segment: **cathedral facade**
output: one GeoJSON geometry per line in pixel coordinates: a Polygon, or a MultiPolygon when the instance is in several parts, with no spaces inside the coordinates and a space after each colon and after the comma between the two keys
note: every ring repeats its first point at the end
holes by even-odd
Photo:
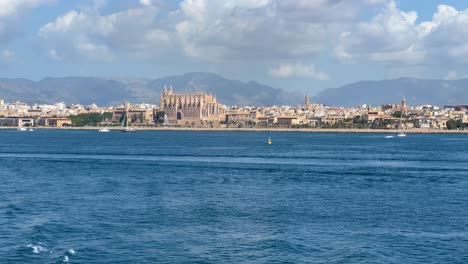
{"type": "Polygon", "coordinates": [[[201,92],[189,94],[177,94],[173,92],[172,85],[168,91],[165,85],[160,98],[160,107],[162,111],[164,111],[170,124],[178,124],[197,123],[205,121],[219,121],[220,115],[223,111],[222,105],[216,101],[216,96],[201,92]]]}

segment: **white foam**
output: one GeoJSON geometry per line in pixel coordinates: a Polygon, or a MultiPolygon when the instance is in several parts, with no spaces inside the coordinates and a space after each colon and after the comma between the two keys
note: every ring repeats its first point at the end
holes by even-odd
{"type": "Polygon", "coordinates": [[[47,248],[43,247],[44,246],[38,245],[28,244],[27,247],[32,248],[33,252],[33,253],[38,254],[38,253],[47,251],[47,248]]]}
{"type": "Polygon", "coordinates": [[[77,252],[76,251],[72,249],[68,250],[68,254],[69,253],[73,255],[77,252]]]}
{"type": "Polygon", "coordinates": [[[64,256],[63,262],[68,262],[69,260],[68,256],[64,256]]]}

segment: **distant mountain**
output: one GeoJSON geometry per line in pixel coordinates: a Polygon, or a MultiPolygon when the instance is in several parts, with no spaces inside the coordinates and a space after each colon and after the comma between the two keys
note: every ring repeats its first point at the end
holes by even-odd
{"type": "Polygon", "coordinates": [[[277,104],[298,104],[301,100],[299,95],[292,93],[285,92],[284,90],[274,88],[251,81],[246,83],[236,80],[229,80],[215,74],[209,73],[189,73],[179,76],[171,76],[154,80],[148,83],[148,88],[162,92],[162,86],[171,84],[174,88],[175,92],[185,92],[189,93],[194,92],[201,91],[217,95],[217,99],[224,104],[231,105],[254,105],[259,106],[277,104]]]}
{"type": "Polygon", "coordinates": [[[314,102],[336,106],[355,106],[365,104],[377,105],[391,103],[400,103],[402,98],[406,98],[407,103],[411,105],[416,105],[429,104],[442,106],[447,105],[468,104],[468,79],[452,80],[434,80],[410,78],[398,78],[398,79],[378,81],[362,81],[342,86],[343,87],[326,89],[311,99],[314,102]]]}
{"type": "Polygon", "coordinates": [[[0,97],[8,101],[21,101],[29,103],[52,103],[62,101],[70,103],[90,104],[94,103],[105,106],[122,104],[125,100],[135,103],[150,103],[159,104],[159,97],[164,86],[172,85],[176,93],[201,91],[216,94],[219,102],[228,105],[254,105],[258,106],[276,104],[297,104],[302,101],[301,96],[254,82],[245,82],[227,79],[215,74],[214,73],[188,73],[183,75],[166,77],[152,80],[132,78],[110,78],[80,77],[46,78],[37,82],[25,79],[12,79],[0,78],[0,97]]]}

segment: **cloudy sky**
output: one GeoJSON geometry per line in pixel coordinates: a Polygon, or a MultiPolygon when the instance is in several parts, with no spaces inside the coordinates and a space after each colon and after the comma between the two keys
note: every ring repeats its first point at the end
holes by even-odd
{"type": "Polygon", "coordinates": [[[230,79],[253,80],[277,87],[314,93],[322,89],[361,80],[373,80],[406,77],[449,79],[468,77],[468,0],[414,0],[178,0],[0,0],[0,77],[22,77],[36,80],[50,76],[90,76],[154,78],[196,71],[216,72],[230,79]]]}

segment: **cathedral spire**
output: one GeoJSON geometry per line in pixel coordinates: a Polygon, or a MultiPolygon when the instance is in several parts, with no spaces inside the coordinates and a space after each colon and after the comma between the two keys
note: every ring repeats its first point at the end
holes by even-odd
{"type": "Polygon", "coordinates": [[[167,89],[166,84],[164,85],[163,94],[166,95],[167,93],[167,89]]]}

